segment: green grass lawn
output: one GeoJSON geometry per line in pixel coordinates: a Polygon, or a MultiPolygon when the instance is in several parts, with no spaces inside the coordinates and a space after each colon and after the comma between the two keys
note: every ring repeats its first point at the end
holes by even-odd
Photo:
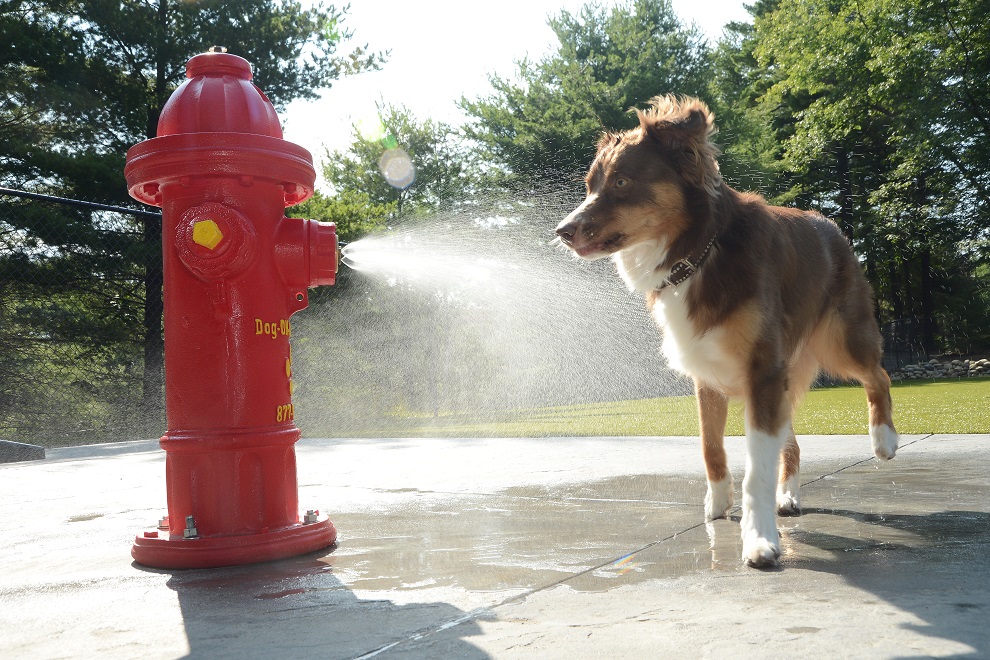
{"type": "MultiPolygon", "coordinates": [[[[694,396],[675,397],[577,405],[477,414],[451,414],[438,417],[396,417],[361,431],[360,435],[375,436],[505,437],[575,436],[631,436],[648,435],[693,436],[699,433],[696,405],[694,396]]],[[[895,427],[903,434],[946,433],[990,433],[990,377],[952,380],[907,381],[893,385],[895,427]]],[[[841,386],[813,390],[805,399],[795,417],[794,426],[797,434],[866,434],[868,429],[867,407],[864,390],[858,386],[841,386]]],[[[735,403],[730,409],[727,431],[729,435],[743,435],[742,406],[735,403]]]]}

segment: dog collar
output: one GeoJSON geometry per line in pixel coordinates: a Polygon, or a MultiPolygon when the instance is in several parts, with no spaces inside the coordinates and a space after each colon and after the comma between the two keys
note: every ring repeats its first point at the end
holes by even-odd
{"type": "Polygon", "coordinates": [[[677,261],[672,267],[669,274],[655,291],[660,292],[669,287],[675,287],[682,283],[694,274],[700,267],[704,260],[710,252],[716,239],[715,234],[697,258],[693,261],[688,258],[684,258],[677,261]]]}

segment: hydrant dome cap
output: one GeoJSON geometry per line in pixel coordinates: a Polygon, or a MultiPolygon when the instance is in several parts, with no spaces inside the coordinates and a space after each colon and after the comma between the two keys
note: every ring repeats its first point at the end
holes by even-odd
{"type": "Polygon", "coordinates": [[[217,52],[206,52],[193,57],[186,63],[186,77],[191,79],[199,75],[204,75],[208,73],[223,75],[231,75],[248,81],[252,80],[253,74],[251,64],[245,59],[233,54],[217,52]]]}
{"type": "Polygon", "coordinates": [[[194,56],[186,64],[187,79],[171,96],[162,108],[157,129],[158,137],[181,134],[206,133],[238,133],[283,138],[281,126],[272,103],[252,81],[252,67],[248,61],[238,56],[226,53],[209,52],[194,56]]]}

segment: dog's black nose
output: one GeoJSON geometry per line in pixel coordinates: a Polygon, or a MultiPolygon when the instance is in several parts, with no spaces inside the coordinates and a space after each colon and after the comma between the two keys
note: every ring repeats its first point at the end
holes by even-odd
{"type": "Polygon", "coordinates": [[[563,242],[569,244],[573,241],[577,228],[576,223],[566,223],[557,227],[556,232],[563,242]]]}

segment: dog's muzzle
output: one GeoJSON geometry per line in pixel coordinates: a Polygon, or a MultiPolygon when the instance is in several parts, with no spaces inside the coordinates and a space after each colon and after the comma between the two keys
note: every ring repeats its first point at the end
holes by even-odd
{"type": "Polygon", "coordinates": [[[578,223],[573,221],[569,222],[565,219],[556,229],[556,233],[563,243],[569,246],[573,244],[574,238],[578,230],[578,223]]]}
{"type": "Polygon", "coordinates": [[[579,232],[582,225],[586,219],[583,211],[584,203],[564,218],[556,228],[556,233],[563,243],[568,246],[573,246],[575,239],[579,232]]]}

